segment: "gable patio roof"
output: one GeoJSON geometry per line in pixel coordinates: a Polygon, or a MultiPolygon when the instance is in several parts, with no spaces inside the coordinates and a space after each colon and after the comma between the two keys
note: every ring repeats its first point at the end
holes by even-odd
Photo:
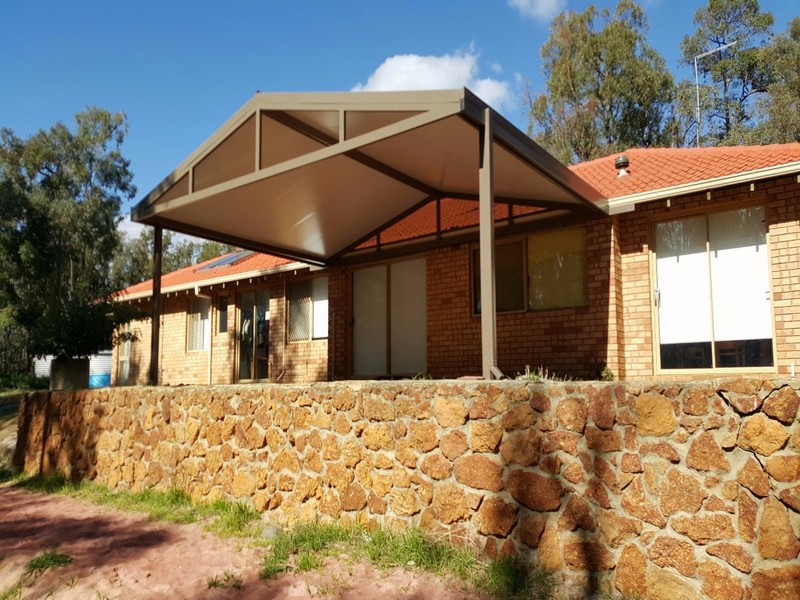
{"type": "Polygon", "coordinates": [[[496,201],[538,209],[540,218],[603,215],[603,211],[596,203],[602,196],[468,90],[405,92],[258,93],[133,209],[132,220],[313,264],[331,264],[401,218],[439,198],[477,201],[480,194],[479,172],[485,119],[492,120],[493,196],[496,201]]]}

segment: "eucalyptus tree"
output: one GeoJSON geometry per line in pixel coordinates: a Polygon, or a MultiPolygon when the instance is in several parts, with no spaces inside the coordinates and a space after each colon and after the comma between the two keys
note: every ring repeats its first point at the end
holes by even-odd
{"type": "Polygon", "coordinates": [[[549,36],[541,51],[546,82],[546,92],[536,96],[529,90],[529,135],[563,162],[583,161],[627,148],[670,145],[676,130],[672,116],[676,90],[673,79],[659,53],[647,44],[646,37],[648,26],[644,11],[632,0],[619,0],[615,10],[599,9],[592,5],[582,12],[567,11],[560,14],[551,23],[549,36]]]}
{"type": "Polygon", "coordinates": [[[111,276],[110,262],[120,243],[116,229],[122,202],[131,199],[135,193],[128,161],[120,151],[128,127],[124,114],[90,108],[76,115],[74,131],[60,122],[23,140],[8,129],[0,129],[0,273],[0,309],[7,320],[23,328],[27,332],[32,355],[52,354],[65,357],[87,356],[111,345],[113,330],[130,317],[129,310],[111,298],[119,283],[111,276]]]}
{"type": "Polygon", "coordinates": [[[685,36],[681,44],[683,64],[694,66],[696,57],[711,52],[697,60],[698,74],[703,81],[710,80],[711,84],[704,86],[704,92],[709,98],[709,109],[703,111],[701,136],[706,135],[706,143],[735,143],[744,130],[754,124],[754,99],[767,91],[774,78],[775,70],[770,61],[770,40],[774,19],[772,14],[761,10],[758,0],[708,0],[707,4],[697,10],[693,21],[696,26],[694,33],[685,36]]]}

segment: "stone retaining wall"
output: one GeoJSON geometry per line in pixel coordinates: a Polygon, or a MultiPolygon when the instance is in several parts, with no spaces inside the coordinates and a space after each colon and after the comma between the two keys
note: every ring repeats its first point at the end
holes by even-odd
{"type": "Polygon", "coordinates": [[[298,386],[261,385],[217,387],[127,388],[29,394],[22,404],[16,462],[28,473],[58,471],[116,488],[181,487],[197,499],[224,497],[247,500],[274,521],[337,520],[389,526],[416,526],[476,545],[490,555],[518,554],[565,578],[597,589],[650,598],[800,599],[800,399],[795,382],[735,379],[682,385],[678,384],[471,382],[345,382],[298,386]]]}

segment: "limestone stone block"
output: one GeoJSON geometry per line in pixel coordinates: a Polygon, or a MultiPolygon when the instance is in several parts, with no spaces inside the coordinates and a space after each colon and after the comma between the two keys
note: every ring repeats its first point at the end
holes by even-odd
{"type": "Polygon", "coordinates": [[[672,463],[680,463],[680,456],[676,448],[670,442],[647,442],[642,444],[638,452],[643,455],[653,454],[667,460],[672,463]]]}
{"type": "Polygon", "coordinates": [[[641,520],[628,518],[618,515],[616,511],[610,510],[602,510],[598,518],[599,526],[600,530],[607,541],[613,547],[617,547],[625,541],[641,534],[643,527],[641,520]]]}
{"type": "Polygon", "coordinates": [[[773,497],[768,497],[765,501],[758,527],[758,546],[761,556],[768,559],[787,560],[795,560],[800,552],[800,543],[792,527],[786,507],[773,497]]]}
{"type": "Polygon", "coordinates": [[[392,421],[395,417],[395,413],[394,404],[378,396],[365,396],[363,402],[363,413],[365,418],[371,421],[392,421]]]}
{"type": "Polygon", "coordinates": [[[652,566],[647,570],[646,579],[646,594],[647,600],[699,600],[699,595],[690,581],[685,578],[664,569],[652,566]]]}
{"type": "Polygon", "coordinates": [[[680,573],[685,576],[690,577],[694,575],[697,569],[697,561],[693,545],[687,541],[679,539],[666,535],[661,535],[655,539],[648,549],[648,557],[655,564],[662,567],[673,567],[680,573]]]}
{"type": "Polygon", "coordinates": [[[391,428],[388,424],[377,424],[371,423],[363,429],[361,437],[363,443],[369,450],[379,450],[391,448],[393,444],[393,438],[391,428]]]}
{"type": "Polygon", "coordinates": [[[475,516],[475,522],[479,533],[486,535],[494,535],[504,537],[509,534],[514,525],[516,520],[517,506],[513,503],[508,503],[497,497],[490,497],[483,501],[475,516]]]}
{"type": "Polygon", "coordinates": [[[770,490],[770,485],[769,478],[759,462],[751,456],[745,463],[737,475],[737,481],[742,485],[750,490],[756,495],[760,497],[767,496],[770,490]]]}
{"type": "Polygon", "coordinates": [[[703,582],[701,590],[704,596],[712,600],[740,600],[743,594],[743,590],[741,582],[741,578],[733,573],[728,569],[712,561],[708,560],[702,562],[699,567],[699,574],[702,578],[703,582]]]}
{"type": "Polygon", "coordinates": [[[536,464],[539,460],[541,452],[541,434],[532,429],[525,431],[517,431],[507,434],[500,445],[500,454],[505,464],[517,464],[526,466],[536,464]]]}
{"type": "Polygon", "coordinates": [[[435,448],[439,444],[437,427],[433,422],[412,422],[409,428],[411,444],[415,449],[424,452],[428,452],[435,448]]]}
{"type": "Polygon", "coordinates": [[[574,531],[579,528],[586,531],[593,531],[597,525],[592,509],[588,503],[580,497],[574,494],[569,497],[567,504],[558,519],[558,526],[560,530],[574,531]]]}
{"type": "Polygon", "coordinates": [[[467,505],[467,499],[464,490],[452,484],[448,484],[434,490],[432,506],[436,519],[442,523],[448,524],[464,520],[470,517],[471,513],[467,505]]]}
{"type": "Polygon", "coordinates": [[[578,444],[582,438],[581,434],[565,431],[552,431],[544,434],[542,446],[542,452],[546,453],[550,453],[561,450],[572,455],[578,455],[578,444]]]}
{"type": "Polygon", "coordinates": [[[677,426],[677,421],[674,413],[672,401],[663,395],[649,393],[638,396],[635,401],[636,425],[638,434],[642,436],[663,436],[671,434],[677,426]]]}
{"type": "Polygon", "coordinates": [[[558,531],[554,524],[546,525],[539,542],[538,563],[541,568],[549,572],[555,572],[563,569],[565,565],[560,542],[558,531]]]}
{"type": "Polygon", "coordinates": [[[712,544],[707,547],[706,551],[709,555],[721,558],[730,565],[736,569],[744,573],[750,573],[753,562],[752,554],[745,549],[740,543],[721,542],[720,543],[712,544]]]}
{"type": "Polygon", "coordinates": [[[464,454],[468,447],[466,434],[461,431],[453,431],[442,436],[439,446],[442,453],[445,457],[452,461],[464,454]]]}
{"type": "Polygon", "coordinates": [[[500,423],[485,421],[472,422],[471,426],[470,447],[475,452],[495,452],[499,448],[503,435],[503,428],[500,423]]]}
{"type": "Polygon", "coordinates": [[[787,425],[792,423],[798,415],[798,409],[800,409],[800,396],[798,396],[798,392],[789,386],[784,386],[771,394],[765,401],[762,408],[763,412],[768,415],[787,425]]]}
{"type": "Polygon", "coordinates": [[[766,467],[767,471],[772,478],[780,482],[796,482],[800,481],[800,454],[773,456],[766,460],[766,467]]]}
{"type": "Polygon", "coordinates": [[[791,508],[796,512],[800,513],[800,485],[798,485],[793,487],[782,490],[779,495],[780,500],[787,506],[791,508]]]}
{"type": "Polygon", "coordinates": [[[502,418],[502,426],[506,431],[510,431],[530,428],[536,420],[536,416],[532,408],[527,404],[521,404],[507,411],[502,418]]]}
{"type": "Polygon", "coordinates": [[[517,501],[533,511],[543,512],[559,510],[564,489],[562,485],[557,478],[545,477],[529,471],[518,469],[511,472],[507,481],[506,488],[517,501]]]}
{"type": "Polygon", "coordinates": [[[427,456],[422,460],[421,469],[423,473],[436,480],[441,480],[449,477],[453,469],[452,463],[440,454],[432,454],[427,456]]]}
{"type": "Polygon", "coordinates": [[[693,438],[686,456],[686,464],[693,468],[704,471],[726,471],[730,470],[730,464],[726,457],[724,452],[715,439],[713,433],[706,431],[693,438]]]}
{"type": "Polygon", "coordinates": [[[558,402],[556,406],[556,417],[560,425],[565,429],[579,433],[583,433],[588,417],[588,407],[586,403],[583,399],[575,397],[569,397],[558,402]]]}
{"type": "Polygon", "coordinates": [[[707,544],[708,542],[733,538],[735,534],[733,522],[730,516],[726,514],[712,513],[710,514],[704,514],[688,517],[677,516],[672,518],[672,525],[676,532],[680,533],[687,536],[698,544],[707,544]]]}
{"type": "Polygon", "coordinates": [[[360,510],[366,506],[367,502],[367,496],[362,486],[357,483],[350,483],[344,490],[341,495],[341,509],[344,511],[355,511],[360,510]]]}
{"type": "Polygon", "coordinates": [[[644,487],[641,476],[635,478],[622,494],[621,499],[621,505],[623,509],[631,515],[635,517],[659,527],[664,527],[666,523],[666,519],[659,509],[646,497],[644,487]]]}
{"type": "Polygon", "coordinates": [[[387,507],[387,502],[373,492],[370,492],[367,502],[367,506],[368,510],[371,514],[385,514],[387,507]]]}
{"type": "Polygon", "coordinates": [[[434,415],[440,426],[445,427],[458,427],[462,425],[466,422],[468,415],[468,411],[462,399],[455,397],[449,397],[439,396],[434,403],[434,415]]]}
{"type": "Polygon", "coordinates": [[[589,449],[604,453],[616,452],[622,450],[622,439],[619,432],[611,430],[601,430],[594,427],[586,427],[585,432],[586,443],[589,449]]]}
{"type": "Polygon", "coordinates": [[[752,574],[752,589],[751,596],[752,600],[795,600],[800,597],[800,563],[757,571],[752,574]]]}
{"type": "Polygon", "coordinates": [[[605,386],[597,387],[589,385],[586,391],[589,402],[588,411],[589,416],[597,428],[606,430],[612,429],[616,419],[616,407],[612,398],[610,386],[605,386]]]}
{"type": "Polygon", "coordinates": [[[697,416],[705,416],[708,412],[708,397],[714,393],[712,389],[704,386],[692,386],[685,390],[682,400],[682,410],[686,415],[697,416]]]}
{"type": "Polygon", "coordinates": [[[633,544],[627,544],[623,549],[617,562],[615,571],[614,586],[620,593],[626,596],[644,598],[647,592],[646,574],[647,562],[647,558],[643,552],[633,544]]]}
{"type": "Polygon", "coordinates": [[[610,570],[615,565],[613,556],[609,550],[599,541],[570,536],[564,543],[564,561],[571,570],[578,571],[589,574],[597,573],[610,570]]]}
{"type": "Polygon", "coordinates": [[[703,505],[703,501],[708,494],[701,482],[695,477],[676,468],[670,468],[662,484],[660,498],[660,507],[664,515],[669,516],[679,512],[697,513],[703,505]]]}
{"type": "Polygon", "coordinates": [[[456,480],[470,487],[477,489],[484,489],[492,491],[499,491],[503,489],[503,468],[504,467],[485,455],[475,454],[474,455],[466,456],[460,458],[455,461],[455,466],[454,473],[456,480]]]}
{"type": "Polygon", "coordinates": [[[516,532],[522,542],[531,548],[537,548],[548,518],[544,515],[536,513],[532,513],[522,517],[519,521],[516,532]]]}
{"type": "Polygon", "coordinates": [[[747,450],[752,450],[763,456],[769,456],[783,447],[789,437],[786,428],[778,422],[760,413],[745,419],[739,434],[738,445],[747,450]]]}

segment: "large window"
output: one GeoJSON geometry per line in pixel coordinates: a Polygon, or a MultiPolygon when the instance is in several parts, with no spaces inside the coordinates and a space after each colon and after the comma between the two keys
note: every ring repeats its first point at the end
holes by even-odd
{"type": "Polygon", "coordinates": [[[287,285],[288,315],[288,341],[305,341],[324,338],[328,338],[328,277],[319,277],[314,279],[293,282],[287,285]]]}
{"type": "MultiPolygon", "coordinates": [[[[585,306],[588,301],[586,287],[586,263],[585,230],[582,226],[533,234],[523,239],[497,244],[495,250],[495,270],[496,308],[498,312],[551,309],[585,306]]],[[[480,270],[479,249],[474,249],[473,254],[473,284],[474,310],[476,314],[480,312],[480,270]]]]}
{"type": "Polygon", "coordinates": [[[700,369],[764,367],[773,365],[772,342],[772,318],[769,287],[769,266],[767,256],[764,207],[750,207],[741,209],[705,214],[659,223],[655,227],[656,276],[655,303],[657,307],[660,369],[700,369]]]}
{"type": "Polygon", "coordinates": [[[210,333],[210,299],[204,298],[193,298],[188,318],[187,331],[187,351],[201,351],[208,350],[210,333]]]}

